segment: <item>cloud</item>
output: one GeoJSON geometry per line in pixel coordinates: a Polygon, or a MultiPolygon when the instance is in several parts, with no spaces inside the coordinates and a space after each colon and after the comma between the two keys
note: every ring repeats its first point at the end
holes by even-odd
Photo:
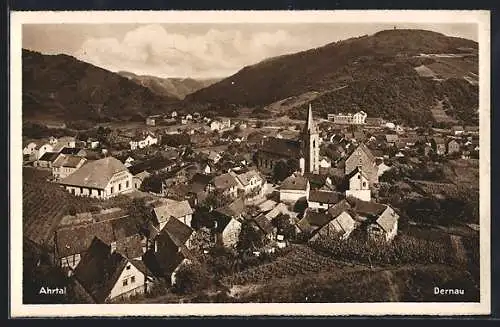
{"type": "Polygon", "coordinates": [[[326,39],[316,38],[305,35],[293,34],[282,29],[255,32],[241,31],[236,28],[210,29],[203,33],[187,33],[171,32],[161,25],[153,24],[138,27],[126,33],[122,39],[110,37],[104,38],[89,38],[84,41],[80,48],[74,55],[80,59],[113,71],[125,70],[140,74],[145,74],[166,77],[187,77],[204,78],[228,76],[235,73],[244,66],[253,64],[269,57],[299,51],[327,43],[326,39]]]}

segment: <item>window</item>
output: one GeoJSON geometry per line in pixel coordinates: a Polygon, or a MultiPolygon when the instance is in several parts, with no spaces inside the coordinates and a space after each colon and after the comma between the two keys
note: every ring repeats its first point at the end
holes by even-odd
{"type": "Polygon", "coordinates": [[[129,270],[130,269],[130,265],[127,265],[126,268],[126,270],[129,270]]]}
{"type": "Polygon", "coordinates": [[[110,190],[111,195],[114,191],[114,187],[112,186],[110,190]]]}
{"type": "Polygon", "coordinates": [[[363,187],[366,187],[366,182],[363,182],[363,187]]]}
{"type": "Polygon", "coordinates": [[[126,188],[129,188],[129,181],[126,181],[126,188]]]}
{"type": "Polygon", "coordinates": [[[119,183],[118,186],[118,191],[121,191],[121,183],[119,183]]]}
{"type": "Polygon", "coordinates": [[[131,279],[131,284],[135,282],[135,276],[132,276],[131,279]]]}
{"type": "Polygon", "coordinates": [[[317,147],[316,146],[316,143],[314,139],[313,141],[313,148],[317,147]]]}
{"type": "Polygon", "coordinates": [[[128,279],[124,279],[123,282],[124,283],[121,285],[126,286],[128,285],[128,279]]]}

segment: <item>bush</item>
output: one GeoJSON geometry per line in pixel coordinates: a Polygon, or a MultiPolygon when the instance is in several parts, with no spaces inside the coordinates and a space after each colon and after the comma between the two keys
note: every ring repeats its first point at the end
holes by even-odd
{"type": "Polygon", "coordinates": [[[210,286],[210,275],[206,266],[197,262],[186,264],[181,265],[179,269],[176,274],[176,278],[174,288],[175,291],[184,294],[200,291],[210,286]]]}

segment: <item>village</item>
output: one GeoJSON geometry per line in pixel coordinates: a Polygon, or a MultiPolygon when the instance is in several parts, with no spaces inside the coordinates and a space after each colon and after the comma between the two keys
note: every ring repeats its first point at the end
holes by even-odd
{"type": "Polygon", "coordinates": [[[65,135],[66,126],[46,126],[44,138],[23,139],[23,211],[32,216],[24,221],[25,253],[29,250],[30,266],[34,272],[41,266],[49,266],[61,272],[60,282],[72,290],[73,301],[88,303],[140,302],[164,296],[172,290],[184,296],[208,289],[218,290],[238,285],[261,283],[279,273],[270,268],[286,262],[287,272],[301,261],[285,259],[297,254],[303,260],[320,257],[333,268],[321,267],[307,262],[290,273],[327,271],[345,265],[373,268],[395,263],[386,258],[374,259],[405,246],[420,256],[405,253],[397,264],[455,263],[470,267],[469,256],[479,230],[478,215],[472,215],[475,199],[472,193],[479,190],[478,176],[470,176],[479,159],[479,126],[453,126],[449,128],[409,127],[359,112],[316,117],[309,103],[305,122],[281,125],[270,121],[240,118],[206,117],[199,113],[174,113],[150,116],[130,129],[101,126],[65,135]],[[453,208],[453,203],[462,216],[443,212],[442,208],[453,208]],[[440,245],[443,234],[448,240],[440,245]]]}

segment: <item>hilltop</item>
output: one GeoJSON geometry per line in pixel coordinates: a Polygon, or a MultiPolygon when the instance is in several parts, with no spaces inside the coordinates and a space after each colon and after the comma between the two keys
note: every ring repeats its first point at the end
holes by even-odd
{"type": "Polygon", "coordinates": [[[171,105],[178,100],[171,97],[155,94],[151,90],[117,74],[95,66],[64,54],[56,55],[46,55],[36,52],[23,49],[22,55],[23,89],[23,113],[24,119],[49,119],[76,120],[80,119],[97,121],[116,120],[126,120],[152,113],[169,111],[171,105]]]}
{"type": "MultiPolygon", "coordinates": [[[[320,114],[365,110],[370,116],[380,116],[408,123],[436,123],[431,109],[440,106],[453,119],[470,122],[477,122],[478,94],[478,73],[477,42],[423,30],[387,30],[372,34],[331,43],[321,47],[297,53],[267,59],[257,64],[245,67],[235,74],[212,85],[187,96],[185,101],[193,103],[209,103],[220,108],[231,105],[254,108],[270,106],[275,109],[275,103],[308,93],[307,99],[312,102],[314,111],[320,114]]],[[[291,101],[299,104],[295,106],[283,106],[279,114],[302,119],[304,101],[291,101]]]]}
{"type": "Polygon", "coordinates": [[[122,71],[119,74],[142,86],[146,87],[157,95],[170,97],[183,100],[188,94],[193,93],[200,89],[207,87],[219,81],[221,79],[204,79],[182,78],[164,78],[146,75],[138,75],[130,72],[122,71]]]}

